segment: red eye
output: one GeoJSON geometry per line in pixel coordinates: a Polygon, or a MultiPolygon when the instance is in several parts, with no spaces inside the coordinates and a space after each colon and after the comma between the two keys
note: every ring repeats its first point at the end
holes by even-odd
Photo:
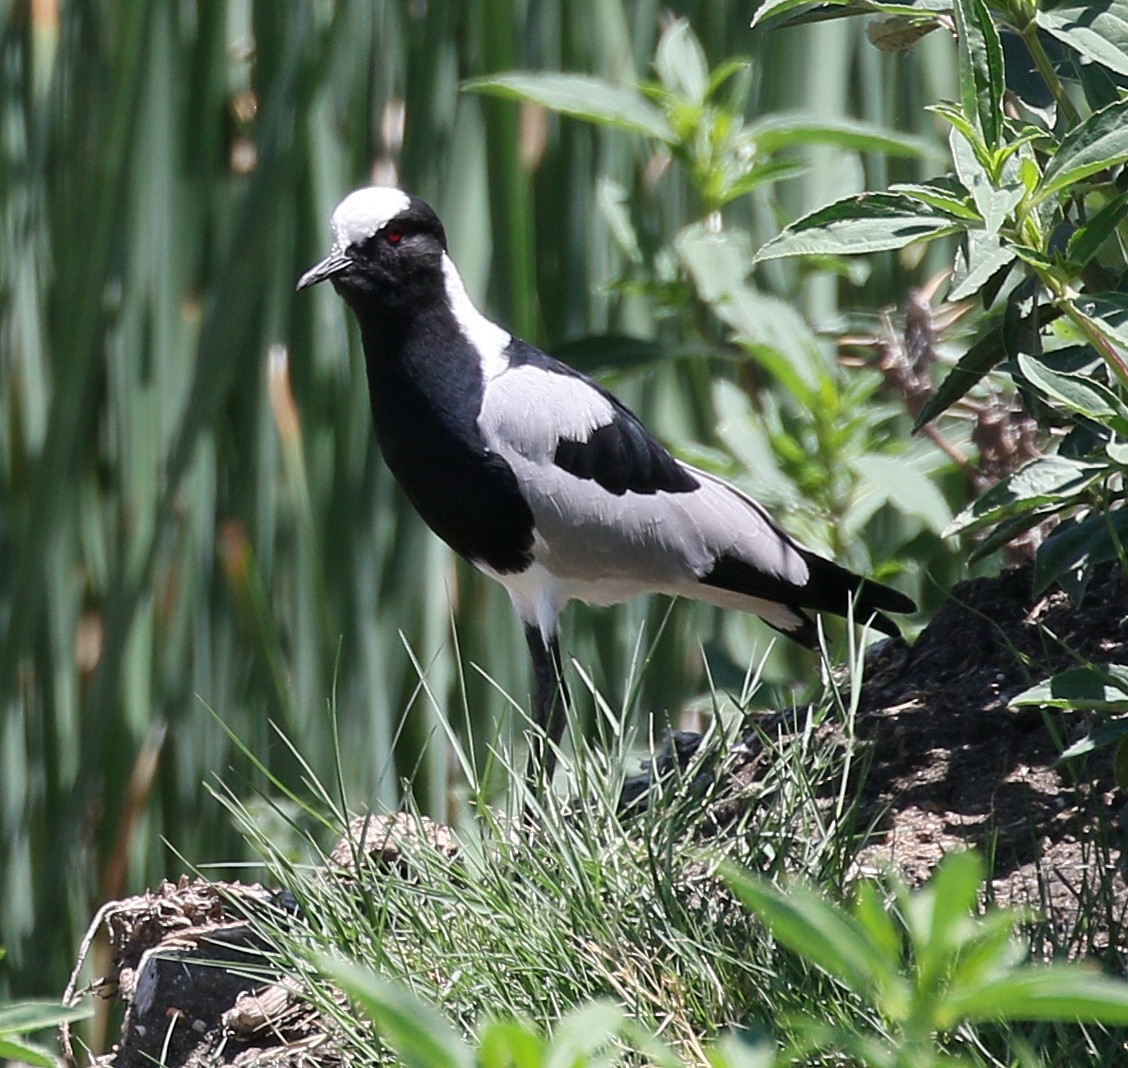
{"type": "Polygon", "coordinates": [[[404,236],[404,232],[403,228],[397,225],[388,225],[384,231],[384,237],[388,244],[395,245],[399,243],[404,236]]]}

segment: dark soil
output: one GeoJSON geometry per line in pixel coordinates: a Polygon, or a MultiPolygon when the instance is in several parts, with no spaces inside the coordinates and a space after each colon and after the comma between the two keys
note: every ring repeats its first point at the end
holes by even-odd
{"type": "MultiPolygon", "coordinates": [[[[1011,697],[1059,670],[1088,662],[1128,662],[1128,584],[1118,567],[1098,568],[1080,605],[1058,590],[1034,600],[1029,567],[963,583],[912,647],[890,640],[870,655],[856,728],[869,766],[861,786],[861,824],[874,828],[858,859],[858,872],[897,870],[912,884],[924,881],[944,853],[973,846],[983,851],[993,872],[991,891],[997,903],[1033,906],[1042,919],[1032,925],[1036,953],[1120,953],[1128,894],[1120,867],[1123,799],[1115,788],[1110,749],[1059,766],[1060,752],[1094,726],[1085,716],[1009,707],[1011,697]]],[[[268,983],[247,978],[244,961],[260,949],[245,915],[255,907],[278,908],[280,899],[257,887],[212,887],[183,882],[107,907],[99,924],[109,933],[114,963],[98,992],[117,995],[127,1006],[121,1042],[97,1065],[325,1064],[339,1061],[335,1043],[284,980],[268,983]],[[216,966],[217,962],[244,960],[240,975],[216,966]]],[[[392,871],[399,865],[396,835],[420,835],[448,858],[458,851],[445,828],[400,817],[362,819],[349,840],[339,846],[330,865],[354,871],[361,853],[392,871]]],[[[693,750],[697,739],[679,735],[669,749],[671,762],[693,750]]],[[[630,783],[632,803],[643,802],[647,776],[630,783]]]]}
{"type": "Polygon", "coordinates": [[[1099,724],[1091,716],[1008,706],[1011,698],[1058,671],[1088,663],[1128,662],[1128,581],[1117,566],[1097,570],[1080,605],[1059,589],[1033,600],[1029,566],[958,584],[947,603],[910,650],[890,643],[872,666],[859,713],[858,734],[868,742],[871,761],[862,797],[879,833],[860,858],[863,865],[894,865],[911,882],[923,882],[943,853],[974,845],[989,858],[996,902],[1034,906],[1046,919],[1047,950],[1098,950],[1125,922],[1126,889],[1120,869],[1122,796],[1115,788],[1111,747],[1059,765],[1061,751],[1099,724]],[[1102,914],[1101,930],[1082,927],[1078,914],[1094,912],[1102,914]]]}

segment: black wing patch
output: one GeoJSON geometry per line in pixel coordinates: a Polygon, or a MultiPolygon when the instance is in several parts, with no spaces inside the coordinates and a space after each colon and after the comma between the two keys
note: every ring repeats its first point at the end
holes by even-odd
{"type": "Polygon", "coordinates": [[[555,464],[578,478],[595,481],[603,488],[618,497],[628,492],[651,494],[661,491],[676,493],[697,490],[699,482],[663,448],[627,410],[617,408],[613,421],[594,430],[586,440],[560,439],[554,455],[555,464]]]}
{"type": "Polygon", "coordinates": [[[514,339],[507,353],[511,366],[530,365],[549,372],[581,380],[611,403],[614,412],[612,423],[597,428],[584,440],[561,438],[554,453],[554,464],[581,479],[592,480],[617,497],[629,492],[651,494],[661,491],[674,493],[691,492],[699,488],[699,483],[692,473],[676,461],[663,446],[656,441],[634,414],[609,392],[589,377],[522,341],[514,339]]]}

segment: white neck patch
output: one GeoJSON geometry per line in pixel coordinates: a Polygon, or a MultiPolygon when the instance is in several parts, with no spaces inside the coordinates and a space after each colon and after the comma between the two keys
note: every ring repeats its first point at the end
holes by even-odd
{"type": "Polygon", "coordinates": [[[508,363],[504,356],[504,351],[512,339],[510,333],[483,315],[472,302],[456,266],[448,254],[444,253],[442,262],[445,290],[449,304],[462,333],[479,353],[483,375],[487,381],[507,369],[508,363]]]}
{"type": "Polygon", "coordinates": [[[355,190],[343,199],[334,211],[331,220],[335,248],[342,251],[372,237],[390,221],[410,206],[411,198],[397,187],[371,186],[355,190]]]}

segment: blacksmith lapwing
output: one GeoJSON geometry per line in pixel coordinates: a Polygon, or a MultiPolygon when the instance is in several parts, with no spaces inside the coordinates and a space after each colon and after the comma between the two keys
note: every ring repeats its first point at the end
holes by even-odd
{"type": "Polygon", "coordinates": [[[596,382],[509,333],[477,310],[449,253],[442,223],[429,204],[396,188],[367,186],[348,195],[332,214],[333,247],[329,255],[300,278],[299,291],[328,279],[355,313],[361,332],[376,435],[387,464],[424,520],[456,552],[505,586],[524,627],[534,669],[534,736],[529,765],[531,782],[551,781],[567,703],[558,638],[558,613],[571,598],[606,606],[647,591],[686,596],[754,613],[778,630],[809,647],[816,643],[816,628],[806,610],[846,615],[852,599],[855,618],[893,636],[898,629],[882,612],[914,612],[913,600],[892,588],[866,580],[801,546],[778,526],[758,502],[720,478],[675,459],[625,406],[596,382]]]}

